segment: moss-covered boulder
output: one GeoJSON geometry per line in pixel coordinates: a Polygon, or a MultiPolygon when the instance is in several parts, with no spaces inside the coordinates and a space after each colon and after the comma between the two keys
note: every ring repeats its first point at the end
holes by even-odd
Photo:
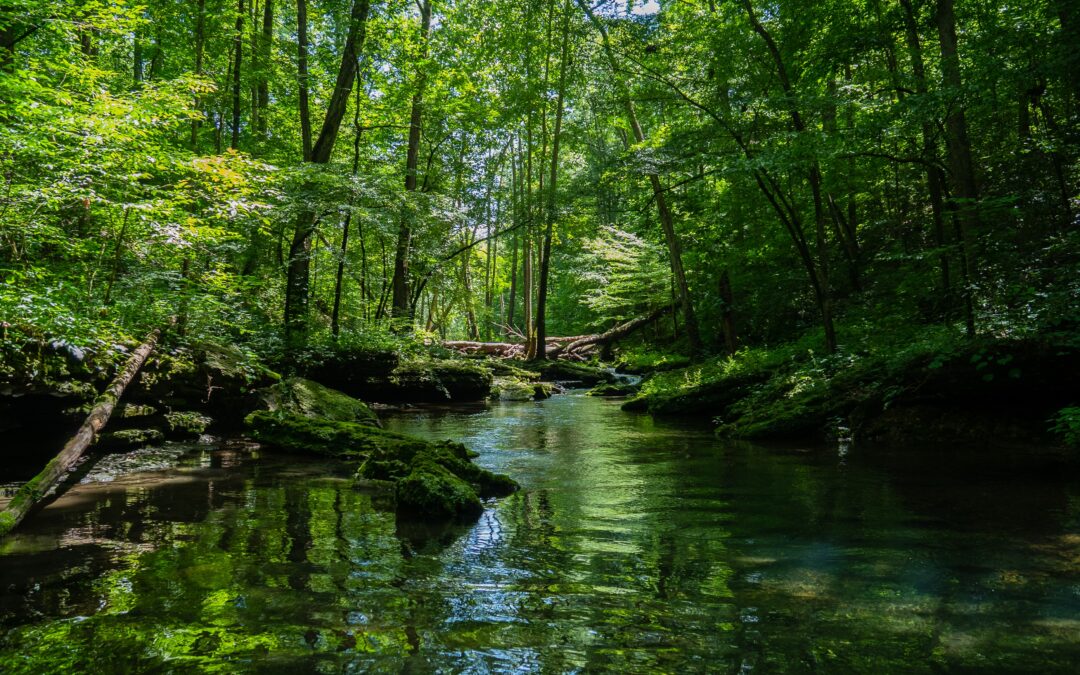
{"type": "Polygon", "coordinates": [[[617,382],[615,383],[607,383],[599,384],[588,392],[589,396],[612,397],[623,397],[635,395],[640,389],[640,385],[626,382],[617,382]]]}
{"type": "Polygon", "coordinates": [[[466,518],[476,518],[483,510],[482,502],[474,488],[441,465],[426,463],[413,469],[397,482],[395,494],[399,512],[412,516],[421,516],[441,519],[466,518]]]}
{"type": "Polygon", "coordinates": [[[544,381],[579,383],[583,386],[594,386],[601,383],[613,383],[618,379],[613,373],[606,369],[582,363],[553,359],[555,360],[535,361],[525,363],[526,368],[540,373],[540,379],[544,381]]]}
{"type": "Polygon", "coordinates": [[[479,363],[461,359],[423,360],[404,363],[394,370],[386,383],[385,395],[387,401],[408,402],[478,401],[486,399],[490,395],[493,379],[491,371],[479,363]]]}
{"type": "Polygon", "coordinates": [[[373,455],[403,456],[410,459],[428,444],[424,441],[383,430],[368,424],[312,418],[288,412],[260,410],[250,414],[245,421],[251,436],[261,443],[298,453],[325,456],[334,458],[363,460],[373,455]]]}
{"type": "Polygon", "coordinates": [[[334,389],[369,400],[373,400],[367,394],[367,387],[369,382],[385,380],[400,364],[400,356],[393,350],[373,347],[341,346],[308,351],[297,365],[300,374],[334,389]]]}
{"type": "Polygon", "coordinates": [[[551,382],[537,382],[524,380],[516,377],[496,377],[492,386],[490,398],[494,400],[517,401],[543,400],[553,395],[555,388],[551,382]]]}
{"type": "Polygon", "coordinates": [[[392,368],[375,373],[354,373],[347,376],[330,372],[323,366],[316,370],[307,371],[310,378],[322,384],[333,387],[347,394],[364,400],[385,403],[439,403],[451,401],[464,402],[484,400],[490,395],[493,380],[492,371],[481,362],[465,359],[422,359],[400,362],[395,357],[392,368]]]}
{"type": "Polygon", "coordinates": [[[540,372],[519,367],[520,361],[513,361],[509,359],[499,358],[486,358],[476,359],[475,362],[490,370],[495,377],[514,377],[522,380],[535,381],[540,379],[540,372]]]}
{"type": "Polygon", "coordinates": [[[260,398],[267,409],[272,412],[284,412],[312,418],[343,422],[352,422],[374,426],[380,426],[380,422],[374,412],[364,403],[342,392],[331,389],[311,380],[296,377],[286,379],[260,392],[260,398]]]}
{"type": "Polygon", "coordinates": [[[206,342],[193,347],[155,352],[140,371],[135,381],[125,393],[125,400],[130,403],[143,404],[174,410],[195,410],[211,415],[219,425],[227,427],[239,425],[246,414],[258,407],[257,391],[281,380],[280,376],[262,365],[255,355],[233,346],[206,342]]]}
{"type": "Polygon", "coordinates": [[[356,478],[360,485],[380,484],[393,486],[398,513],[404,516],[447,519],[475,517],[482,509],[481,499],[509,494],[519,487],[512,479],[486,470],[472,463],[473,454],[462,444],[451,441],[434,443],[354,422],[322,420],[284,412],[257,411],[247,417],[250,434],[259,442],[295,452],[328,456],[358,463],[356,478]]]}

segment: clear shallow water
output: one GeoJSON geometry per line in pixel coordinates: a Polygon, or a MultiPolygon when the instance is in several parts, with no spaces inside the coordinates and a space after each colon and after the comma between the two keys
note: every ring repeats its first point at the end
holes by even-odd
{"type": "Polygon", "coordinates": [[[553,672],[615,670],[625,672],[1077,672],[1080,661],[1080,492],[1074,472],[1031,473],[975,454],[944,463],[940,452],[808,451],[717,442],[708,429],[621,413],[617,402],[571,395],[545,401],[393,415],[387,427],[435,439],[458,438],[481,453],[480,464],[517,478],[526,490],[490,506],[477,524],[449,529],[396,528],[394,518],[326,464],[275,455],[256,458],[245,448],[190,448],[171,469],[164,453],[150,453],[147,473],[106,466],[0,544],[0,670],[7,672],[402,672],[553,672]]]}

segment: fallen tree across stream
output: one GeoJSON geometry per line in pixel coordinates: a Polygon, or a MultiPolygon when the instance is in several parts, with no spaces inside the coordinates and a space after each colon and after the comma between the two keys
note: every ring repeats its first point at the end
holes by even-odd
{"type": "Polygon", "coordinates": [[[159,328],[152,331],[130,357],[124,367],[117,375],[106,390],[97,399],[87,418],[74,435],[38,475],[20,487],[5,509],[0,514],[0,537],[4,536],[17,526],[31,510],[48,496],[51,490],[60,483],[94,441],[97,435],[107,423],[117,402],[156,346],[163,330],[159,328]]]}
{"type": "MultiPolygon", "coordinates": [[[[648,314],[620,324],[602,333],[586,335],[559,337],[550,337],[545,340],[548,357],[576,360],[583,360],[593,349],[605,347],[656,321],[673,310],[675,305],[666,305],[648,314]]],[[[510,342],[442,341],[442,346],[470,355],[484,355],[505,358],[524,358],[526,351],[526,343],[510,342]]]]}

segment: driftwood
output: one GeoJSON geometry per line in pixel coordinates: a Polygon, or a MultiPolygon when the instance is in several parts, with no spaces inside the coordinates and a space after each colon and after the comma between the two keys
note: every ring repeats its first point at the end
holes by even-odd
{"type": "MultiPolygon", "coordinates": [[[[599,334],[560,337],[548,337],[546,341],[548,356],[581,360],[593,348],[608,345],[631,334],[635,331],[654,322],[674,309],[674,305],[668,305],[654,311],[647,315],[630,320],[599,334]]],[[[461,341],[444,341],[440,345],[471,355],[486,355],[507,358],[524,357],[526,347],[525,343],[461,341]]]]}
{"type": "Polygon", "coordinates": [[[55,486],[59,484],[91,444],[108,421],[117,402],[155,347],[161,335],[161,329],[154,329],[130,357],[122,370],[114,379],[104,393],[99,396],[84,423],[58,454],[46,466],[37,476],[19,488],[4,511],[0,512],[0,536],[4,536],[19,524],[32,509],[44,499],[55,486]]]}

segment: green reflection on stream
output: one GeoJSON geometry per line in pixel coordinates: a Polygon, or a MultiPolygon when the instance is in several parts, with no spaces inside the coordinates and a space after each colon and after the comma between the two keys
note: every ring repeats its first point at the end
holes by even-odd
{"type": "Polygon", "coordinates": [[[394,672],[407,671],[842,672],[1018,671],[1071,673],[1080,659],[1080,493],[1069,476],[975,473],[926,458],[780,450],[717,442],[706,429],[621,413],[613,401],[564,395],[547,401],[395,415],[388,427],[436,439],[454,437],[481,452],[480,464],[516,477],[527,489],[490,507],[475,525],[447,529],[403,528],[330,466],[281,456],[252,457],[241,449],[192,449],[176,468],[118,476],[114,482],[81,484],[0,545],[0,670],[7,672],[394,672]]]}

